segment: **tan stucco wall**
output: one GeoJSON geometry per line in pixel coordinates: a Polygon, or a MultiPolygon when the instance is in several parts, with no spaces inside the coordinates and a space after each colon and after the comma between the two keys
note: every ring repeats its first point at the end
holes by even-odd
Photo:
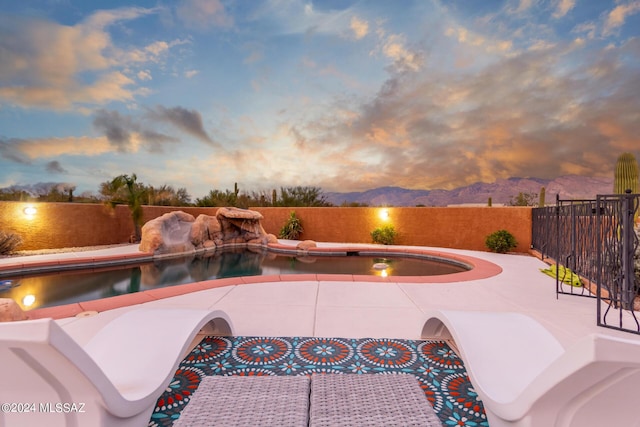
{"type": "Polygon", "coordinates": [[[516,251],[528,252],[531,242],[531,208],[525,207],[453,207],[431,208],[422,207],[376,208],[332,207],[328,208],[251,208],[262,213],[265,218],[263,224],[266,231],[277,235],[292,210],[301,219],[304,231],[300,238],[319,241],[365,243],[371,243],[371,230],[386,224],[393,225],[398,234],[396,245],[417,245],[476,250],[487,250],[484,243],[487,235],[499,229],[506,229],[516,237],[518,244],[516,251]],[[390,215],[386,221],[381,219],[379,213],[386,209],[390,215]]]}
{"type": "MultiPolygon", "coordinates": [[[[476,250],[486,250],[484,242],[486,236],[499,229],[505,229],[513,233],[519,243],[516,251],[527,252],[531,242],[531,208],[521,207],[372,208],[277,208],[251,208],[262,213],[264,217],[263,226],[268,233],[277,234],[291,212],[295,211],[305,230],[300,239],[334,242],[371,243],[371,230],[386,224],[392,224],[398,233],[397,245],[418,245],[476,250]],[[389,212],[389,218],[385,221],[378,215],[384,208],[389,212]]],[[[99,204],[0,202],[0,230],[19,234],[23,240],[20,250],[27,250],[125,243],[129,241],[133,228],[128,207],[122,206],[111,209],[99,204]],[[38,209],[32,219],[25,216],[22,209],[31,204],[38,209]]],[[[173,210],[181,210],[196,216],[200,214],[214,215],[218,208],[181,208],[150,206],[144,208],[144,222],[173,210]]]]}

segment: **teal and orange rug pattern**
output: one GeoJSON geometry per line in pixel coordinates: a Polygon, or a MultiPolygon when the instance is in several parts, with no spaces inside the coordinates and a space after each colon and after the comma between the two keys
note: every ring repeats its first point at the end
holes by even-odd
{"type": "Polygon", "coordinates": [[[265,375],[309,375],[313,373],[383,374],[403,373],[414,374],[444,426],[488,426],[483,406],[467,375],[462,361],[445,342],[385,339],[306,338],[302,337],[284,338],[256,337],[205,337],[182,362],[168,388],[159,399],[149,424],[150,427],[170,427],[176,420],[203,378],[210,375],[265,375]]]}

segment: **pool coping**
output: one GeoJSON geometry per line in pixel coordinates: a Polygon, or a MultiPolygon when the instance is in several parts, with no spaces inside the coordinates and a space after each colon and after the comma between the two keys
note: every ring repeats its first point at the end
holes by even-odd
{"type": "MultiPolygon", "coordinates": [[[[437,260],[444,259],[472,267],[469,271],[436,276],[394,276],[386,277],[366,275],[336,274],[290,274],[240,277],[215,279],[142,291],[134,293],[57,306],[33,309],[25,312],[30,319],[45,318],[57,319],[76,316],[139,304],[199,291],[222,287],[275,282],[332,281],[355,282],[382,282],[408,284],[429,284],[463,282],[488,278],[499,274],[504,270],[496,264],[476,257],[432,249],[378,246],[327,246],[301,250],[291,245],[273,243],[267,246],[268,250],[278,253],[286,253],[298,256],[313,256],[346,255],[351,252],[371,256],[396,254],[402,256],[411,256],[437,260]]],[[[0,265],[0,273],[4,275],[28,272],[58,271],[79,268],[86,268],[122,265],[164,258],[168,255],[155,256],[150,253],[141,252],[136,253],[84,256],[46,260],[40,259],[31,261],[22,256],[17,263],[0,265]]],[[[182,252],[170,256],[185,256],[182,252]]]]}

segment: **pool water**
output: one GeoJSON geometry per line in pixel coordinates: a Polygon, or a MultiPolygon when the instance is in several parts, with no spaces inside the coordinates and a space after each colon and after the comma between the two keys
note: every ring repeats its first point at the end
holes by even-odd
{"type": "Polygon", "coordinates": [[[450,274],[469,270],[457,263],[421,258],[362,256],[338,256],[294,257],[266,251],[257,252],[244,250],[240,251],[219,251],[207,256],[158,260],[141,264],[106,268],[0,278],[0,298],[12,298],[26,310],[75,303],[170,286],[215,279],[244,276],[301,274],[344,274],[390,276],[425,276],[450,274]]]}

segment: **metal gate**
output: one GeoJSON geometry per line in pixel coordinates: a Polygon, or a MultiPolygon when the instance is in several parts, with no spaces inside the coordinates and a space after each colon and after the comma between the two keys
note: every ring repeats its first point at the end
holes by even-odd
{"type": "Polygon", "coordinates": [[[533,209],[532,247],[541,253],[543,258],[551,258],[561,267],[556,270],[556,294],[567,294],[597,298],[597,325],[640,334],[640,326],[634,306],[640,310],[640,257],[638,236],[634,228],[634,221],[639,212],[640,194],[627,194],[621,195],[600,195],[594,200],[566,200],[556,199],[556,206],[533,209]],[[567,275],[576,275],[581,278],[583,286],[577,287],[565,284],[574,282],[567,275]]]}

